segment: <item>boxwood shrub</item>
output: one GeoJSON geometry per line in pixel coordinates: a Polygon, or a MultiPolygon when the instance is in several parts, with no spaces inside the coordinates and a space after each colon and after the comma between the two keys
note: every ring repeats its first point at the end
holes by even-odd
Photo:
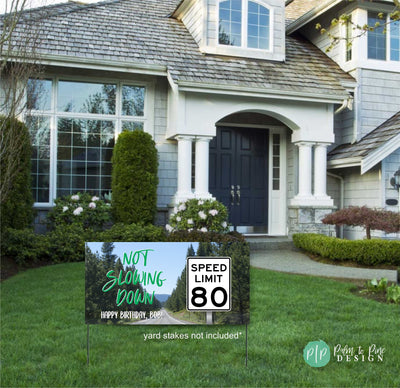
{"type": "Polygon", "coordinates": [[[123,131],[119,136],[113,151],[112,162],[112,210],[115,222],[122,222],[126,224],[138,223],[149,224],[153,222],[157,209],[157,192],[158,178],[157,174],[158,166],[158,157],[155,143],[150,134],[137,130],[132,132],[123,131]]]}
{"type": "Polygon", "coordinates": [[[306,251],[332,260],[343,261],[354,261],[364,265],[375,265],[379,264],[400,265],[400,241],[375,239],[369,240],[346,240],[318,234],[305,234],[302,233],[293,235],[293,241],[296,247],[300,248],[306,251]]]}
{"type": "Polygon", "coordinates": [[[0,204],[1,222],[1,229],[3,232],[7,228],[23,229],[28,227],[32,223],[34,215],[33,206],[33,199],[31,191],[31,158],[32,150],[30,137],[28,129],[24,124],[16,119],[7,119],[3,116],[0,116],[0,125],[2,140],[2,149],[0,153],[0,172],[1,200],[0,204]]]}
{"type": "Polygon", "coordinates": [[[234,242],[245,242],[244,236],[237,232],[231,232],[222,234],[215,232],[203,232],[195,230],[191,231],[184,231],[182,230],[173,232],[168,235],[167,241],[176,242],[215,242],[219,243],[234,242]]]}
{"type": "Polygon", "coordinates": [[[166,241],[166,236],[164,228],[152,225],[151,224],[147,225],[134,224],[126,225],[122,223],[118,223],[113,225],[110,229],[97,234],[97,241],[106,242],[127,242],[131,241],[146,242],[159,242],[166,241]]]}

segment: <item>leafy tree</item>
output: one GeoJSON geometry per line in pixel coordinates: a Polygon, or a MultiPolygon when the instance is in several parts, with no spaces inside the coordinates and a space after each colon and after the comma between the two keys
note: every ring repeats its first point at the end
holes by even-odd
{"type": "Polygon", "coordinates": [[[243,324],[249,322],[250,294],[250,249],[248,243],[236,242],[228,243],[219,244],[217,255],[220,256],[227,256],[231,258],[232,274],[232,282],[231,297],[232,307],[230,312],[221,314],[220,322],[234,324],[243,324]]]}
{"type": "Polygon", "coordinates": [[[367,25],[369,24],[359,25],[354,23],[351,14],[347,13],[342,14],[337,18],[332,19],[329,26],[324,27],[319,23],[316,24],[316,29],[320,31],[320,33],[328,36],[331,42],[325,51],[327,52],[331,51],[340,41],[345,40],[347,44],[350,48],[354,40],[359,38],[364,35],[369,31],[374,31],[381,28],[385,33],[388,25],[400,20],[400,0],[393,0],[394,5],[394,9],[390,12],[388,21],[386,20],[385,13],[382,12],[378,13],[378,18],[382,20],[374,25],[367,25]],[[338,35],[331,33],[330,28],[338,25],[351,25],[351,27],[355,32],[351,38],[338,35]]]}
{"type": "Polygon", "coordinates": [[[118,258],[117,255],[113,254],[114,247],[115,247],[113,243],[111,242],[104,242],[102,246],[102,257],[104,261],[104,266],[105,264],[106,268],[110,267],[113,267],[115,263],[117,258],[118,258]]]}
{"type": "Polygon", "coordinates": [[[197,256],[208,256],[212,255],[213,252],[212,243],[206,242],[200,242],[197,251],[197,256]]]}
{"type": "Polygon", "coordinates": [[[8,168],[2,168],[2,183],[0,187],[0,200],[2,204],[10,196],[15,176],[19,174],[19,160],[14,156],[24,153],[25,135],[19,136],[19,123],[14,119],[33,107],[28,104],[26,96],[29,92],[30,102],[35,104],[43,91],[40,83],[29,83],[29,79],[39,79],[42,73],[42,68],[39,63],[38,48],[43,35],[42,33],[43,19],[49,12],[46,8],[36,12],[37,18],[33,17],[24,11],[27,7],[29,0],[5,0],[5,14],[0,16],[0,73],[1,77],[0,88],[0,113],[4,115],[5,119],[0,121],[0,148],[1,164],[8,168]],[[7,124],[11,127],[6,128],[7,124]]]}
{"type": "MultiPolygon", "coordinates": [[[[103,292],[103,288],[108,280],[106,275],[110,270],[114,270],[114,275],[118,277],[121,272],[126,273],[129,271],[135,272],[136,268],[132,265],[124,268],[120,259],[115,260],[116,256],[112,254],[114,247],[112,243],[105,243],[102,247],[102,255],[92,252],[87,245],[85,249],[86,257],[86,322],[94,323],[100,321],[100,317],[101,311],[114,311],[121,310],[122,306],[124,311],[153,311],[161,309],[161,304],[155,297],[152,304],[124,304],[119,307],[115,305],[118,289],[128,291],[139,292],[142,296],[145,291],[141,283],[133,284],[125,284],[118,285],[108,292],[103,292]]],[[[120,319],[113,319],[114,323],[120,319]]],[[[124,274],[122,279],[125,279],[124,274]]]]}
{"type": "Polygon", "coordinates": [[[330,214],[322,220],[323,223],[340,226],[344,225],[353,226],[358,226],[364,228],[366,231],[366,235],[367,239],[371,239],[371,230],[379,230],[388,233],[396,233],[400,231],[400,214],[393,212],[384,210],[372,209],[365,206],[360,207],[355,206],[353,207],[345,208],[330,214]]]}

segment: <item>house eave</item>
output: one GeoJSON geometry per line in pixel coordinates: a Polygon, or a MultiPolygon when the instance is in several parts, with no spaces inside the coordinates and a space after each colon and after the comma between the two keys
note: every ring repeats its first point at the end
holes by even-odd
{"type": "Polygon", "coordinates": [[[234,85],[228,85],[205,83],[200,83],[188,81],[178,81],[175,82],[178,85],[179,91],[186,92],[206,93],[215,94],[228,94],[232,95],[232,91],[237,95],[249,97],[261,97],[265,98],[288,99],[313,102],[341,104],[348,96],[344,94],[333,94],[328,96],[325,94],[320,94],[304,92],[299,92],[287,90],[282,90],[267,88],[259,88],[234,85]]]}
{"type": "MultiPolygon", "coordinates": [[[[129,73],[136,73],[150,75],[167,76],[167,66],[134,62],[130,62],[92,58],[75,57],[60,55],[41,55],[37,58],[33,60],[45,66],[52,66],[89,69],[94,70],[99,70],[120,72],[129,73]]],[[[26,61],[26,59],[15,56],[8,60],[12,62],[17,62],[26,61]]]]}
{"type": "Polygon", "coordinates": [[[308,23],[315,18],[319,16],[324,13],[331,8],[342,2],[344,0],[331,0],[327,1],[322,1],[320,4],[304,14],[300,17],[292,22],[286,27],[286,31],[288,35],[289,35],[302,27],[308,23]]]}
{"type": "Polygon", "coordinates": [[[354,157],[352,158],[343,158],[339,159],[329,160],[327,165],[328,169],[335,169],[353,167],[361,166],[362,161],[362,157],[354,157]]]}
{"type": "Polygon", "coordinates": [[[361,175],[367,172],[377,164],[399,148],[400,148],[400,133],[393,138],[389,140],[380,147],[375,150],[368,155],[362,160],[361,167],[361,175]]]}

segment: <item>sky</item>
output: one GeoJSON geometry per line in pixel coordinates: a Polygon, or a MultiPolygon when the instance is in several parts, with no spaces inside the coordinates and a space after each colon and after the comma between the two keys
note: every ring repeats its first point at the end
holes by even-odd
{"type": "MultiPolygon", "coordinates": [[[[56,4],[66,2],[69,0],[26,0],[26,5],[25,9],[30,8],[32,8],[44,6],[52,4],[56,4]]],[[[14,3],[14,8],[16,4],[20,4],[24,2],[24,0],[0,0],[0,14],[2,14],[6,12],[6,11],[10,12],[10,8],[14,3]]],[[[78,2],[85,3],[94,3],[100,1],[98,0],[81,0],[78,2]]]]}
{"type": "MultiPolygon", "coordinates": [[[[129,256],[131,251],[143,250],[148,249],[154,249],[148,252],[146,266],[144,265],[143,255],[135,266],[139,272],[145,271],[154,274],[154,271],[162,271],[161,279],[166,279],[161,288],[156,285],[148,285],[144,287],[149,292],[155,291],[156,294],[171,294],[176,285],[177,280],[185,266],[188,247],[192,244],[196,253],[198,247],[198,243],[176,242],[147,242],[128,242],[130,243],[114,242],[114,252],[123,262],[124,252],[129,256]]],[[[93,253],[97,251],[101,253],[102,242],[91,242],[87,244],[93,253]]]]}

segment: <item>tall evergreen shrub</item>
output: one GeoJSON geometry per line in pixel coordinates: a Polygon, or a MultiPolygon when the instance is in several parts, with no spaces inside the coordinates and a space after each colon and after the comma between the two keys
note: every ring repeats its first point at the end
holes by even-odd
{"type": "Polygon", "coordinates": [[[31,191],[31,155],[32,151],[29,132],[28,128],[21,122],[16,119],[7,119],[4,117],[0,117],[0,127],[2,130],[1,136],[2,144],[0,164],[0,181],[2,190],[0,210],[1,216],[1,233],[8,227],[16,229],[22,229],[28,227],[32,223],[34,215],[33,208],[33,199],[31,191]],[[11,168],[12,174],[7,173],[11,168]]]}
{"type": "Polygon", "coordinates": [[[112,209],[115,222],[122,222],[127,224],[138,223],[143,223],[147,224],[153,222],[157,210],[158,158],[156,147],[151,135],[142,131],[137,130],[132,132],[124,131],[120,134],[114,148],[112,160],[112,209]]]}

